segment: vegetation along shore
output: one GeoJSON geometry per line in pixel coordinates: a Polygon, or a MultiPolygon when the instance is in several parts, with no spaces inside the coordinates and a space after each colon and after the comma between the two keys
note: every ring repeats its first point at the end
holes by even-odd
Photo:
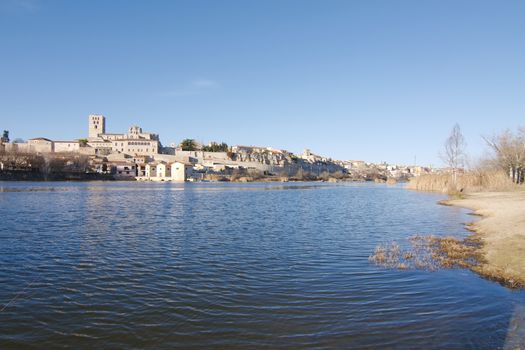
{"type": "Polygon", "coordinates": [[[451,171],[447,174],[430,174],[411,179],[407,186],[408,189],[440,192],[449,194],[450,198],[440,204],[462,207],[473,210],[475,215],[481,216],[481,219],[466,225],[474,233],[465,240],[456,240],[462,248],[449,254],[441,249],[435,256],[462,254],[470,261],[464,265],[483,276],[511,287],[525,287],[525,188],[523,187],[525,163],[525,130],[520,129],[515,133],[507,131],[490,139],[486,138],[487,144],[493,152],[493,157],[480,162],[480,166],[465,170],[459,167],[460,159],[464,154],[461,143],[456,142],[458,137],[461,142],[461,134],[452,135],[447,141],[447,146],[456,145],[449,160],[451,171]],[[471,244],[473,240],[481,243],[476,245],[471,244]]]}

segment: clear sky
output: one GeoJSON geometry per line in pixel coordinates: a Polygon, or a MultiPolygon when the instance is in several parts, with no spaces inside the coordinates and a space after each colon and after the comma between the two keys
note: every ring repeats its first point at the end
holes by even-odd
{"type": "Polygon", "coordinates": [[[411,163],[440,165],[438,154],[455,121],[461,124],[471,155],[481,154],[484,146],[480,136],[525,124],[525,1],[397,0],[315,0],[116,1],[0,0],[0,129],[10,129],[11,138],[48,137],[54,139],[73,139],[87,136],[87,117],[91,112],[106,115],[108,132],[123,132],[132,124],[139,124],[145,131],[158,132],[164,145],[187,137],[206,142],[213,140],[246,145],[266,145],[298,152],[310,147],[315,153],[335,158],[411,163]]]}

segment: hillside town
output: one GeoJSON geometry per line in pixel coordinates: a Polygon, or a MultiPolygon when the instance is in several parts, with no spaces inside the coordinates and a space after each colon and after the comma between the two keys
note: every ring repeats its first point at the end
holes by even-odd
{"type": "Polygon", "coordinates": [[[433,172],[432,168],[412,165],[408,166],[383,163],[376,164],[358,160],[336,160],[318,155],[307,149],[300,155],[284,150],[271,147],[265,147],[238,145],[233,146],[211,142],[206,147],[191,139],[185,139],[179,144],[173,144],[168,147],[163,147],[158,133],[144,132],[140,126],[131,126],[126,133],[107,133],[106,128],[106,116],[93,114],[88,116],[88,129],[87,138],[75,140],[53,140],[43,137],[37,137],[25,141],[17,139],[10,143],[9,132],[5,131],[0,143],[0,179],[52,180],[63,179],[106,179],[148,181],[171,181],[175,182],[194,181],[295,181],[309,180],[338,181],[342,180],[383,182],[390,181],[403,181],[415,176],[433,172]]]}

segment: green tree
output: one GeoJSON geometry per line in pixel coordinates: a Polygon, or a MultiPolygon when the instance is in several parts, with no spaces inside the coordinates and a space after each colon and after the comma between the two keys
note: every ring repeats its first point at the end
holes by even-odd
{"type": "Polygon", "coordinates": [[[4,130],[3,132],[3,136],[1,138],[1,142],[5,143],[9,143],[10,139],[9,141],[9,132],[8,130],[4,130]]]}
{"type": "Polygon", "coordinates": [[[227,144],[223,142],[220,144],[213,142],[208,145],[209,146],[204,146],[203,149],[203,151],[208,152],[227,152],[228,150],[229,149],[227,144]]]}
{"type": "Polygon", "coordinates": [[[180,145],[182,150],[185,151],[195,151],[196,149],[196,144],[194,139],[184,139],[181,143],[180,145]]]}

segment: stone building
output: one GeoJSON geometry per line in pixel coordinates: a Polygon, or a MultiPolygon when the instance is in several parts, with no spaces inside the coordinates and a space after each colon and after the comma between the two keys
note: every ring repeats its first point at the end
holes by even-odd
{"type": "Polygon", "coordinates": [[[88,138],[91,139],[97,139],[101,134],[105,134],[105,117],[102,115],[98,115],[92,114],[94,115],[89,115],[89,127],[88,138]]]}
{"type": "Polygon", "coordinates": [[[28,149],[30,152],[39,153],[50,153],[54,152],[54,143],[53,141],[46,138],[40,137],[39,138],[35,138],[27,140],[27,145],[28,149]]]}
{"type": "Polygon", "coordinates": [[[300,158],[307,161],[308,162],[312,163],[319,162],[325,162],[330,161],[328,158],[317,155],[313,153],[312,153],[310,149],[305,149],[302,154],[300,158]]]}
{"type": "Polygon", "coordinates": [[[131,126],[126,133],[120,134],[110,133],[106,133],[106,120],[104,116],[100,115],[89,115],[88,119],[89,127],[89,134],[87,146],[92,148],[94,154],[123,153],[131,155],[142,155],[151,156],[159,153],[160,143],[158,134],[144,132],[139,126],[131,126]]]}
{"type": "Polygon", "coordinates": [[[120,179],[133,179],[137,176],[137,172],[135,163],[131,162],[122,161],[118,161],[116,162],[112,162],[110,165],[115,178],[120,179]]]}

